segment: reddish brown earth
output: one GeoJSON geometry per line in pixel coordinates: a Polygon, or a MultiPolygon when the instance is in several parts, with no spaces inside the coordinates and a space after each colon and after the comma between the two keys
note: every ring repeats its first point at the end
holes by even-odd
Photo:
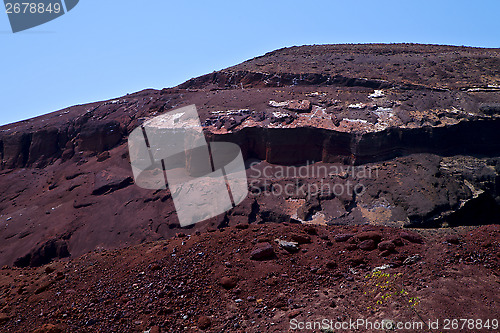
{"type": "Polygon", "coordinates": [[[391,45],[334,45],[295,47],[278,50],[221,71],[194,78],[174,88],[142,91],[108,101],[75,106],[47,115],[0,127],[0,265],[9,265],[2,271],[0,330],[27,332],[49,323],[68,331],[144,331],[156,325],[167,332],[186,330],[203,322],[214,331],[287,331],[288,316],[313,319],[334,314],[336,318],[413,318],[417,313],[426,319],[498,317],[498,225],[500,212],[500,50],[429,45],[399,44],[391,45]],[[166,111],[195,103],[209,141],[233,141],[241,147],[246,162],[250,194],[242,204],[222,215],[187,228],[180,228],[169,190],[143,190],[134,184],[127,147],[128,134],[147,120],[166,111]],[[362,277],[384,263],[392,263],[391,274],[401,273],[392,284],[407,284],[408,294],[421,299],[414,312],[405,305],[403,297],[378,309],[367,308],[377,297],[363,293],[373,286],[362,277]],[[421,228],[424,244],[406,242],[381,256],[376,241],[335,242],[336,233],[359,233],[362,224],[380,228],[384,240],[393,240],[405,228],[421,228]],[[300,251],[291,254],[279,248],[274,238],[289,239],[303,223],[315,225],[320,236],[310,235],[314,242],[300,245],[300,251]],[[255,239],[269,238],[277,257],[263,261],[250,260],[255,239]],[[348,184],[363,184],[364,193],[307,192],[312,186],[326,184],[344,187],[348,184]],[[307,176],[279,175],[283,167],[308,167],[307,176]],[[395,259],[419,254],[423,259],[419,263],[403,265],[395,259]],[[230,275],[224,285],[237,284],[226,292],[219,285],[222,275],[230,275]],[[276,193],[290,183],[293,193],[276,193]],[[193,236],[171,240],[178,232],[193,236]],[[364,256],[362,267],[351,258],[364,256]],[[326,270],[329,259],[338,266],[326,270]],[[46,272],[47,263],[57,271],[46,272]],[[370,177],[359,174],[370,169],[370,177]],[[337,307],[327,307],[333,299],[337,307]]]}
{"type": "MultiPolygon", "coordinates": [[[[71,260],[60,260],[44,267],[23,269],[7,268],[0,270],[2,332],[28,332],[51,325],[59,329],[50,332],[156,332],[290,332],[290,320],[313,321],[328,318],[335,322],[362,319],[371,320],[420,321],[468,318],[487,320],[498,319],[500,273],[500,229],[498,225],[473,228],[439,229],[404,232],[395,228],[362,226],[356,227],[325,226],[307,227],[299,224],[272,223],[214,230],[197,235],[182,235],[167,241],[152,242],[115,251],[96,251],[71,260]],[[271,256],[258,260],[251,259],[253,250],[266,243],[272,250],[271,256]],[[278,246],[275,239],[300,241],[298,252],[290,252],[278,246]],[[386,253],[380,249],[362,250],[362,243],[368,241],[393,247],[386,253]],[[392,266],[380,271],[390,277],[373,275],[373,269],[384,265],[392,266]],[[420,257],[415,263],[407,259],[416,255],[420,257]],[[345,234],[354,235],[345,241],[345,234]]],[[[479,332],[467,329],[450,332],[479,332]]]]}

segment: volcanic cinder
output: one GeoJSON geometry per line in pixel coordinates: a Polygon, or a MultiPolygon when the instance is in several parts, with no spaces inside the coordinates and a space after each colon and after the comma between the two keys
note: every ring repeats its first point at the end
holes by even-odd
{"type": "MultiPolygon", "coordinates": [[[[500,199],[500,49],[407,44],[302,46],[280,49],[223,70],[192,79],[176,87],[159,90],[145,90],[107,101],[75,106],[32,119],[0,127],[0,265],[11,265],[0,276],[3,285],[0,321],[10,331],[16,331],[16,324],[28,329],[48,323],[73,331],[85,331],[82,326],[141,332],[151,327],[173,331],[194,325],[200,329],[239,330],[245,324],[249,331],[285,331],[288,320],[311,311],[306,286],[325,289],[318,296],[332,308],[345,307],[334,319],[364,314],[363,310],[350,308],[343,298],[356,297],[336,290],[339,285],[352,286],[378,264],[407,275],[410,290],[421,294],[429,320],[443,306],[425,290],[432,279],[437,290],[447,283],[457,289],[469,282],[456,278],[458,272],[474,277],[469,267],[451,268],[445,265],[466,263],[479,267],[472,285],[482,278],[489,287],[498,286],[500,199]],[[127,145],[128,134],[148,120],[167,111],[193,104],[197,107],[207,141],[233,142],[240,146],[248,169],[249,195],[240,205],[221,215],[185,228],[180,227],[169,190],[146,190],[134,185],[127,145]],[[97,294],[102,280],[108,293],[120,298],[125,308],[143,306],[149,310],[136,314],[112,310],[111,301],[97,295],[78,299],[77,306],[85,316],[90,312],[82,307],[86,301],[98,308],[98,319],[78,317],[78,313],[63,309],[46,320],[29,317],[24,324],[15,320],[29,302],[47,300],[49,292],[63,293],[59,306],[66,307],[76,291],[84,293],[80,274],[90,262],[95,263],[89,283],[97,294]],[[191,280],[183,285],[143,291],[152,301],[128,299],[126,286],[134,281],[119,265],[128,265],[140,289],[148,281],[150,289],[162,276],[170,281],[191,280]],[[227,317],[201,305],[209,295],[223,304],[227,317]],[[182,295],[190,295],[189,312],[175,301],[182,295]],[[175,256],[185,239],[195,250],[175,256]],[[273,300],[255,300],[259,293],[269,294],[275,288],[273,300]],[[222,294],[211,289],[225,275],[222,294]],[[196,255],[204,258],[211,253],[220,257],[197,262],[196,255]],[[179,319],[168,319],[175,311],[184,311],[179,319]],[[120,288],[110,283],[113,269],[120,288]],[[189,262],[196,271],[189,271],[179,258],[189,262]],[[300,301],[289,296],[296,287],[300,301]],[[252,261],[250,252],[264,257],[252,261]],[[55,260],[50,269],[38,268],[55,260]],[[434,262],[442,255],[447,264],[434,262]],[[7,299],[22,304],[16,309],[7,299]],[[166,310],[151,309],[149,303],[166,310]],[[279,324],[270,326],[269,318],[279,324]]],[[[471,293],[465,296],[477,310],[489,315],[498,314],[498,295],[481,304],[471,293]]],[[[399,307],[389,310],[367,310],[371,317],[397,313],[399,307]]],[[[451,307],[449,315],[467,315],[459,305],[451,307]]],[[[42,302],[38,311],[53,313],[52,306],[42,302]]],[[[370,306],[367,300],[356,305],[370,306]]]]}

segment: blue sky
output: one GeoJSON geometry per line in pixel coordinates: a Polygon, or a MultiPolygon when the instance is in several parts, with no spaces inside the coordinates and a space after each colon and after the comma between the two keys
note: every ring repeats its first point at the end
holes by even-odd
{"type": "Polygon", "coordinates": [[[0,13],[1,68],[0,102],[0,125],[40,115],[73,105],[112,98],[147,88],[162,88],[176,85],[188,79],[233,65],[281,47],[308,44],[398,42],[428,43],[490,47],[500,47],[498,20],[500,0],[472,1],[400,1],[361,1],[231,1],[103,0],[80,0],[79,4],[71,11],[58,19],[26,31],[12,34],[6,13],[0,13]]]}

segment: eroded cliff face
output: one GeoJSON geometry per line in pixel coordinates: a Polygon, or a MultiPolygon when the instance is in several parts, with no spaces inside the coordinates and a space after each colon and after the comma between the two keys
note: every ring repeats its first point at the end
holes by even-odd
{"type": "Polygon", "coordinates": [[[189,233],[228,225],[285,221],[328,224],[378,224],[413,227],[497,223],[500,219],[500,80],[497,66],[500,56],[498,50],[406,45],[386,46],[375,45],[359,47],[345,46],[292,48],[277,51],[228,69],[190,80],[174,88],[142,91],[113,100],[76,106],[25,121],[0,127],[0,239],[0,264],[37,265],[57,257],[82,254],[97,248],[108,248],[171,237],[180,231],[169,190],[149,191],[134,186],[126,142],[129,133],[145,121],[170,110],[193,103],[197,106],[207,140],[233,142],[240,146],[247,164],[250,194],[242,204],[221,216],[190,227],[189,233]],[[256,171],[284,166],[304,166],[330,171],[307,176],[267,176],[256,171]],[[349,185],[363,184],[363,193],[337,193],[332,188],[345,188],[349,185]],[[351,170],[372,170],[372,177],[364,177],[351,170]],[[324,184],[330,185],[330,191],[312,191],[324,184]],[[275,192],[288,186],[292,193],[275,192]]]}

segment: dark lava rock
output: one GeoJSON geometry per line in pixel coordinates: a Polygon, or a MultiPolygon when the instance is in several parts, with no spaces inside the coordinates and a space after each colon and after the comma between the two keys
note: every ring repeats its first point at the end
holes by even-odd
{"type": "Polygon", "coordinates": [[[273,248],[272,245],[266,242],[267,243],[258,243],[254,248],[251,253],[251,257],[249,257],[253,260],[261,260],[270,259],[275,257],[275,253],[273,248]]]}

